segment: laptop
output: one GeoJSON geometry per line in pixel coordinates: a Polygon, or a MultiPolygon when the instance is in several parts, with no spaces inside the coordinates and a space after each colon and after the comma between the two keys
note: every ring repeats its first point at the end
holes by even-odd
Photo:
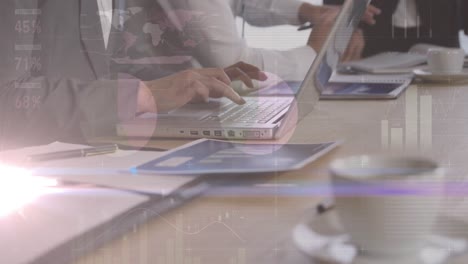
{"type": "Polygon", "coordinates": [[[331,75],[339,60],[340,51],[345,49],[351,37],[352,33],[361,19],[368,5],[369,0],[350,0],[344,4],[335,24],[326,40],[325,45],[311,66],[308,73],[303,81],[298,83],[290,82],[284,82],[290,85],[291,89],[285,89],[292,92],[272,93],[257,91],[254,96],[245,96],[246,104],[239,106],[225,98],[211,100],[207,103],[199,104],[189,104],[168,113],[160,113],[156,115],[147,114],[133,120],[124,122],[117,125],[117,132],[119,136],[131,137],[196,138],[207,138],[237,140],[245,139],[254,140],[265,140],[281,138],[291,128],[313,110],[320,97],[328,98],[332,96],[331,91],[343,97],[350,97],[362,94],[361,98],[365,96],[363,90],[370,88],[368,94],[372,94],[372,97],[385,96],[389,94],[378,92],[390,90],[390,95],[401,84],[389,83],[362,83],[358,84],[342,83],[338,84],[329,82],[331,75]],[[340,45],[338,49],[334,48],[338,40],[340,45]]]}
{"type": "Polygon", "coordinates": [[[336,23],[331,33],[327,39],[321,51],[316,58],[317,67],[314,79],[315,81],[315,87],[319,90],[321,99],[396,99],[410,84],[413,78],[413,74],[382,74],[378,75],[374,74],[358,75],[354,74],[342,74],[343,67],[340,63],[340,59],[345,52],[353,33],[358,26],[369,2],[368,0],[347,0],[340,18],[336,23]]]}

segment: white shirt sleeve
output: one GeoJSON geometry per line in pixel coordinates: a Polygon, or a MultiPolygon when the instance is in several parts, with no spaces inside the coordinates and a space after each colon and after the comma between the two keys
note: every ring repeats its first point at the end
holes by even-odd
{"type": "Polygon", "coordinates": [[[314,50],[309,46],[305,46],[285,51],[279,51],[262,49],[250,48],[244,40],[240,37],[236,26],[234,14],[227,0],[185,0],[189,5],[189,10],[203,14],[204,19],[197,21],[198,25],[192,25],[203,37],[202,41],[194,50],[194,58],[204,67],[226,67],[240,61],[252,64],[267,72],[275,74],[286,80],[302,80],[314,59],[316,54],[314,50]]]}
{"type": "Polygon", "coordinates": [[[262,26],[285,25],[285,24],[296,25],[300,25],[299,16],[299,9],[303,2],[295,0],[224,0],[229,2],[235,16],[243,17],[249,24],[256,26],[262,26]]]}

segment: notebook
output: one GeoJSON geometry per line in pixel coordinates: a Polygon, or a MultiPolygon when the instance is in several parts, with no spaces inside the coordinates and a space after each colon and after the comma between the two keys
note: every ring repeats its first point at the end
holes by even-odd
{"type": "Polygon", "coordinates": [[[416,44],[407,52],[385,52],[374,55],[360,60],[344,63],[339,66],[339,70],[342,72],[348,72],[353,71],[377,74],[389,74],[410,73],[417,66],[421,66],[427,63],[427,52],[432,48],[440,48],[442,47],[428,44],[416,44]]]}

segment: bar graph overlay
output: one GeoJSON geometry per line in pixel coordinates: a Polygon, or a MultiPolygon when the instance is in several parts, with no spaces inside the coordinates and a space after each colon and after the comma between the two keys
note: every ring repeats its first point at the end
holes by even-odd
{"type": "Polygon", "coordinates": [[[432,149],[432,124],[433,116],[432,95],[418,95],[418,86],[412,86],[406,91],[404,123],[398,127],[392,127],[390,120],[381,120],[381,146],[383,150],[400,152],[405,151],[426,151],[432,149]]]}

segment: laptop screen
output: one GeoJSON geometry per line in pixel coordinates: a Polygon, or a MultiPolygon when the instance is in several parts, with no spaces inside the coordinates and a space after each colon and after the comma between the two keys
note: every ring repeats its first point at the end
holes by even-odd
{"type": "Polygon", "coordinates": [[[348,45],[354,31],[360,22],[370,0],[347,0],[343,5],[342,9],[333,27],[326,40],[324,45],[318,54],[307,75],[299,91],[296,95],[297,104],[299,112],[298,119],[300,120],[305,116],[312,111],[320,96],[318,92],[321,88],[327,84],[333,72],[333,70],[338,64],[348,45]]]}
{"type": "Polygon", "coordinates": [[[323,57],[319,58],[320,63],[315,76],[316,85],[325,86],[328,82],[333,73],[334,69],[336,69],[341,59],[347,48],[353,33],[358,26],[366,10],[369,0],[349,0],[343,8],[341,19],[337,20],[337,24],[335,26],[335,30],[330,34],[329,39],[323,47],[323,57]]]}

